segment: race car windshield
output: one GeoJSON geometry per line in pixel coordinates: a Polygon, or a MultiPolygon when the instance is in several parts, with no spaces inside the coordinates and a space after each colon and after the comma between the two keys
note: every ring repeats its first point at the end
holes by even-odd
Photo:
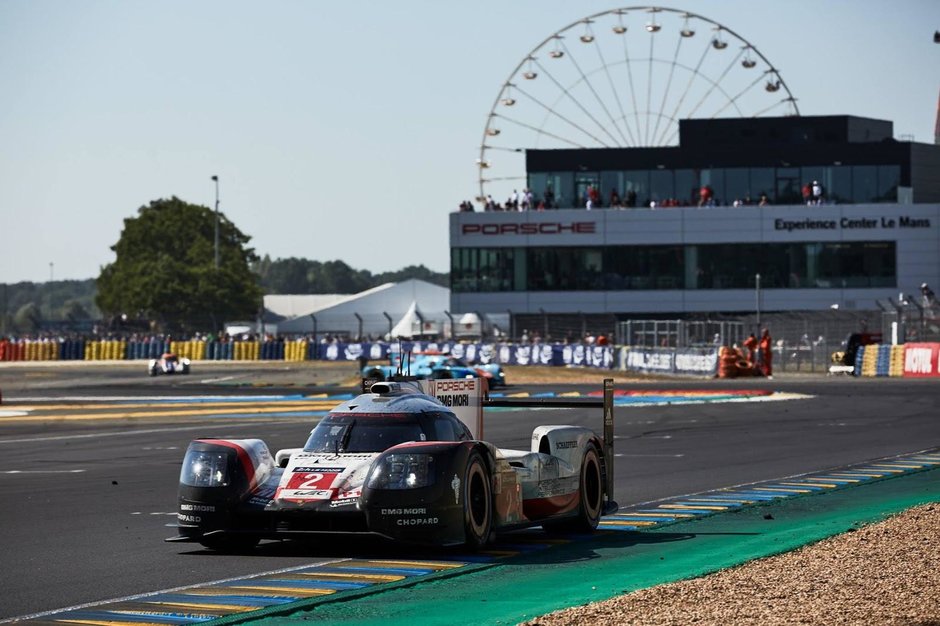
{"type": "Polygon", "coordinates": [[[424,441],[428,439],[417,419],[410,415],[391,415],[385,416],[329,415],[315,427],[304,447],[304,452],[337,453],[341,452],[354,453],[363,453],[380,452],[398,444],[413,441],[424,441]]]}

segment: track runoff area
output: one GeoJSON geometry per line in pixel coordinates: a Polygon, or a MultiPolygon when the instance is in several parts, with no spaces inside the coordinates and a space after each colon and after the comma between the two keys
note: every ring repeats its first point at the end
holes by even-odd
{"type": "MultiPolygon", "coordinates": [[[[500,535],[486,550],[470,553],[448,551],[415,559],[348,558],[116,599],[105,603],[72,607],[25,617],[28,623],[144,624],[232,623],[260,621],[275,623],[293,613],[311,611],[342,620],[344,600],[368,607],[375,594],[409,589],[419,582],[446,578],[451,585],[459,585],[463,575],[486,569],[491,577],[497,567],[511,572],[521,560],[551,560],[551,554],[584,546],[644,557],[634,538],[639,533],[686,533],[690,523],[725,519],[721,513],[769,510],[807,502],[807,497],[858,492],[852,489],[920,474],[940,466],[940,448],[917,453],[882,459],[828,470],[680,496],[625,507],[602,519],[597,533],[591,536],[547,534],[536,529],[500,535]]],[[[173,416],[181,415],[228,419],[244,417],[316,418],[355,394],[318,395],[173,397],[169,398],[81,398],[81,410],[73,413],[77,399],[63,398],[56,404],[0,405],[0,418],[21,421],[49,419],[54,413],[60,419],[82,420],[151,415],[173,416]]],[[[607,383],[603,392],[492,393],[486,405],[496,412],[564,406],[604,408],[604,439],[613,442],[613,407],[796,400],[807,395],[756,390],[616,391],[607,383]]],[[[480,395],[451,381],[433,381],[427,390],[456,412],[479,438],[485,438],[480,395]]],[[[794,547],[823,537],[800,531],[798,540],[776,545],[768,554],[788,545],[794,547]]],[[[714,562],[700,571],[674,572],[675,579],[735,564],[714,562]]],[[[381,623],[386,614],[376,606],[374,616],[363,615],[360,623],[381,623]]],[[[509,612],[518,620],[538,614],[517,607],[509,612]]],[[[751,549],[744,560],[764,555],[751,549]]],[[[420,593],[405,596],[421,605],[420,593]]],[[[649,580],[650,585],[671,580],[668,574],[661,580],[649,580]]],[[[495,622],[508,616],[500,612],[491,616],[495,622]]],[[[548,603],[544,612],[565,606],[548,603]]],[[[426,622],[434,624],[433,611],[426,622]]]]}

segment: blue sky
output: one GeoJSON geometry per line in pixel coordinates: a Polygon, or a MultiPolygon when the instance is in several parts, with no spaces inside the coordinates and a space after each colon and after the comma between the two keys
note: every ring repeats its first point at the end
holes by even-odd
{"type": "MultiPolygon", "coordinates": [[[[418,263],[445,272],[449,264],[447,217],[460,201],[478,194],[476,160],[486,119],[506,77],[544,38],[589,15],[632,5],[571,0],[346,2],[141,1],[1,0],[0,7],[0,185],[1,282],[92,278],[114,258],[110,248],[119,238],[124,221],[152,199],[173,196],[211,207],[215,200],[211,175],[220,176],[221,210],[250,236],[258,254],[341,261],[377,273],[418,263]]],[[[894,121],[895,136],[912,135],[916,141],[932,142],[940,82],[940,46],[931,40],[940,25],[940,3],[934,0],[722,1],[686,0],[665,6],[689,11],[728,27],[752,44],[779,70],[804,115],[852,114],[894,121]]]]}

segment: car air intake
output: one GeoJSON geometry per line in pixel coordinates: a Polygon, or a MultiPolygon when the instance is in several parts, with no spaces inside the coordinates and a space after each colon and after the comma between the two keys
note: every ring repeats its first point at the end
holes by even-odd
{"type": "Polygon", "coordinates": [[[401,392],[401,387],[399,383],[393,382],[376,382],[371,387],[371,392],[381,395],[387,395],[399,393],[401,392]]]}

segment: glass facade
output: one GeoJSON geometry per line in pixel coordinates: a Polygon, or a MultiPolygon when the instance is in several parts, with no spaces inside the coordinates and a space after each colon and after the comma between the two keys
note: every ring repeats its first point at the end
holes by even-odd
{"type": "Polygon", "coordinates": [[[455,248],[451,250],[451,290],[460,293],[523,291],[593,291],[703,289],[754,289],[756,273],[761,274],[761,288],[867,288],[896,286],[896,243],[888,241],[856,242],[789,243],[579,247],[455,248]]]}
{"type": "Polygon", "coordinates": [[[616,191],[624,207],[648,207],[654,202],[659,206],[693,206],[698,204],[698,190],[705,185],[711,187],[717,205],[732,205],[737,201],[742,204],[757,204],[763,193],[771,204],[800,204],[805,201],[802,195],[802,186],[817,181],[823,185],[825,203],[896,203],[901,172],[899,165],[827,165],[795,167],[742,167],[736,168],[620,170],[593,172],[574,172],[528,173],[528,186],[534,193],[537,201],[544,201],[546,208],[585,208],[589,187],[599,191],[600,207],[609,207],[612,192],[616,191]]]}

